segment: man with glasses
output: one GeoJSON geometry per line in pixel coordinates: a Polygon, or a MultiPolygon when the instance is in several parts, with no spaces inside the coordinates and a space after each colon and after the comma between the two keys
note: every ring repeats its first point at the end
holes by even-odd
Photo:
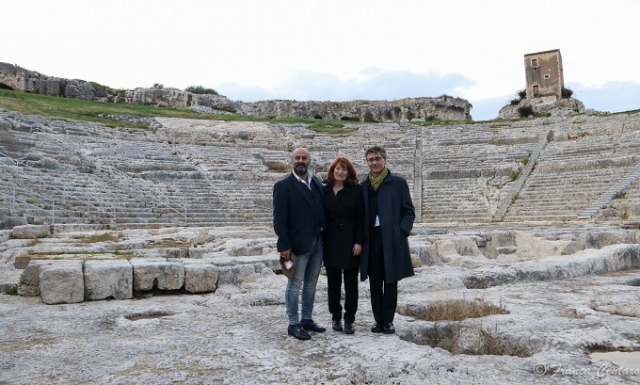
{"type": "Polygon", "coordinates": [[[406,180],[390,173],[386,166],[387,154],[385,149],[377,145],[366,150],[365,157],[370,171],[366,180],[362,182],[365,205],[365,234],[368,234],[368,240],[363,246],[361,257],[361,281],[369,278],[372,310],[375,322],[371,330],[375,333],[394,334],[395,330],[393,323],[398,295],[397,285],[400,280],[414,275],[407,238],[411,231],[415,217],[415,212],[406,180]]]}

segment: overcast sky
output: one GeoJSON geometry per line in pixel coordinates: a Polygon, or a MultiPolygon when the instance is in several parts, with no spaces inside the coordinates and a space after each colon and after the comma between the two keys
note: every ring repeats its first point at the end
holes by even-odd
{"type": "Polygon", "coordinates": [[[0,0],[0,60],[51,76],[92,81],[115,88],[151,87],[155,83],[182,89],[196,85],[212,88],[233,100],[250,101],[273,99],[336,101],[357,100],[393,100],[409,97],[435,97],[445,94],[466,99],[474,105],[471,113],[474,120],[492,119],[525,85],[524,54],[560,48],[563,61],[565,84],[586,107],[600,111],[618,112],[640,108],[640,0],[539,0],[532,2],[509,0],[173,0],[0,0]]]}

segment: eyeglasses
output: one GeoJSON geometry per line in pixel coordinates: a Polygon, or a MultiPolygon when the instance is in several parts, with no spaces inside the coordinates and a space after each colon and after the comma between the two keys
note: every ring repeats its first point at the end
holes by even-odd
{"type": "Polygon", "coordinates": [[[383,158],[381,157],[372,157],[367,159],[367,163],[379,162],[383,160],[383,158]]]}

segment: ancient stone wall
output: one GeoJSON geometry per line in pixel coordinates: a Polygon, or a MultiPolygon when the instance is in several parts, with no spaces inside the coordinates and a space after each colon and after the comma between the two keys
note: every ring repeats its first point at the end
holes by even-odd
{"type": "Polygon", "coordinates": [[[45,95],[71,97],[89,100],[98,100],[105,101],[108,96],[104,87],[100,87],[83,80],[73,79],[74,80],[46,76],[34,71],[27,70],[18,66],[5,63],[0,63],[0,88],[8,88],[13,90],[45,95]]]}
{"type": "Polygon", "coordinates": [[[424,97],[420,98],[407,98],[399,100],[386,101],[357,100],[348,102],[275,100],[241,104],[242,112],[250,115],[267,116],[276,118],[289,117],[309,118],[366,122],[397,122],[422,121],[434,119],[462,121],[471,120],[470,110],[472,106],[467,100],[443,95],[435,98],[424,97]]]}
{"type": "Polygon", "coordinates": [[[276,100],[253,102],[232,101],[225,96],[210,94],[197,94],[174,88],[137,88],[132,90],[116,91],[92,82],[51,77],[10,64],[0,62],[0,88],[8,88],[14,90],[46,95],[70,97],[106,102],[185,108],[205,107],[217,112],[221,111],[256,116],[279,118],[287,117],[355,121],[364,122],[394,122],[423,121],[431,119],[462,121],[471,120],[471,104],[466,100],[445,95],[437,97],[408,98],[392,101],[374,101],[360,100],[343,102],[276,100]]]}

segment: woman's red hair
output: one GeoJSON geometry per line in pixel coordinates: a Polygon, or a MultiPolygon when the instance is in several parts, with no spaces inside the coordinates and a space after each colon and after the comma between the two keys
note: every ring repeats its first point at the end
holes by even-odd
{"type": "Polygon", "coordinates": [[[357,173],[353,164],[348,158],[340,156],[335,159],[330,166],[328,170],[327,181],[330,185],[334,185],[335,181],[334,174],[335,168],[339,165],[347,169],[348,174],[345,182],[349,183],[354,185],[358,183],[357,173]]]}

